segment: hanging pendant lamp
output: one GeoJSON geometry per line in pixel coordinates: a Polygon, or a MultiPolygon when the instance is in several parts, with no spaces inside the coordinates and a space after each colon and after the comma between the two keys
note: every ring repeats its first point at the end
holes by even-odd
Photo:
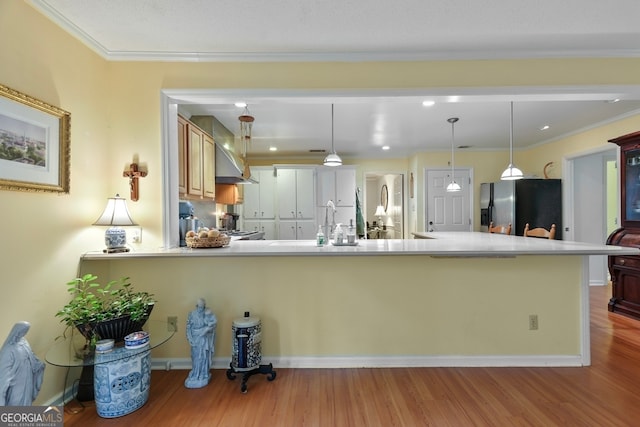
{"type": "Polygon", "coordinates": [[[454,174],[454,124],[460,119],[456,117],[453,117],[446,120],[451,124],[451,181],[446,188],[446,192],[456,192],[461,191],[461,186],[455,181],[454,174]]]}
{"type": "Polygon", "coordinates": [[[331,149],[332,149],[331,153],[326,156],[323,163],[326,166],[342,166],[342,160],[337,154],[334,147],[334,106],[332,103],[331,108],[331,149]]]}
{"type": "Polygon", "coordinates": [[[521,170],[516,167],[513,163],[513,101],[510,104],[510,162],[508,166],[504,171],[501,176],[501,180],[518,180],[523,178],[523,174],[521,170]]]}

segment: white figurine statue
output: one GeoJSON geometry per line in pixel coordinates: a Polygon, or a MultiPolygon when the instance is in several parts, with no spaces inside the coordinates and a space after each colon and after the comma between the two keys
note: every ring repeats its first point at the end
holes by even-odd
{"type": "Polygon", "coordinates": [[[189,313],[186,326],[186,333],[191,349],[192,369],[185,381],[185,387],[190,388],[200,388],[206,386],[209,382],[211,378],[210,369],[212,364],[214,352],[214,345],[217,320],[216,316],[206,306],[204,298],[199,298],[195,309],[189,313]]]}
{"type": "Polygon", "coordinates": [[[41,388],[45,364],[34,355],[25,337],[30,328],[30,323],[23,321],[15,324],[0,350],[0,406],[30,406],[36,398],[41,388]]]}

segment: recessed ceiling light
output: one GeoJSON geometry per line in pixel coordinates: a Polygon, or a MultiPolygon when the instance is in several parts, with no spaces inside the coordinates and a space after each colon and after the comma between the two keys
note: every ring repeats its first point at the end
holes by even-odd
{"type": "Polygon", "coordinates": [[[551,127],[549,125],[545,125],[540,128],[541,131],[547,130],[551,127]]]}
{"type": "Polygon", "coordinates": [[[620,101],[620,99],[618,98],[610,100],[606,101],[609,103],[616,103],[620,101]]]}
{"type": "Polygon", "coordinates": [[[428,107],[435,105],[435,101],[430,100],[426,100],[422,102],[422,104],[423,106],[428,107]]]}
{"type": "Polygon", "coordinates": [[[386,146],[382,146],[382,150],[389,150],[390,148],[390,146],[384,145],[386,146]]]}
{"type": "Polygon", "coordinates": [[[234,105],[239,108],[245,108],[247,105],[247,103],[245,102],[236,102],[234,105]]]}
{"type": "Polygon", "coordinates": [[[277,147],[271,146],[270,148],[269,146],[269,151],[277,151],[277,147]]]}

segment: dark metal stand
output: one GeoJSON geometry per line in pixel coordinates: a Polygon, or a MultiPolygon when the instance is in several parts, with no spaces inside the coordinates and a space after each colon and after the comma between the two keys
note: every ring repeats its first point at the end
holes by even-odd
{"type": "Polygon", "coordinates": [[[258,367],[248,371],[236,371],[230,363],[230,369],[227,369],[226,373],[228,380],[233,380],[236,378],[236,374],[242,374],[241,390],[242,394],[247,392],[247,387],[246,383],[251,376],[258,374],[268,375],[267,380],[272,381],[276,378],[276,374],[271,363],[267,365],[261,365],[258,367]]]}
{"type": "Polygon", "coordinates": [[[90,401],[94,400],[94,365],[86,365],[82,367],[81,375],[79,380],[77,393],[76,398],[78,401],[83,402],[90,401]]]}

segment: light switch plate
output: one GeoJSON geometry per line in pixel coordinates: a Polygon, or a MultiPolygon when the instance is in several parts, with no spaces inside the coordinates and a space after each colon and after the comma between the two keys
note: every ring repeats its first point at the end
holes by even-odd
{"type": "Polygon", "coordinates": [[[140,244],[142,241],[142,228],[140,227],[128,227],[126,230],[127,238],[127,242],[130,244],[140,244]]]}

